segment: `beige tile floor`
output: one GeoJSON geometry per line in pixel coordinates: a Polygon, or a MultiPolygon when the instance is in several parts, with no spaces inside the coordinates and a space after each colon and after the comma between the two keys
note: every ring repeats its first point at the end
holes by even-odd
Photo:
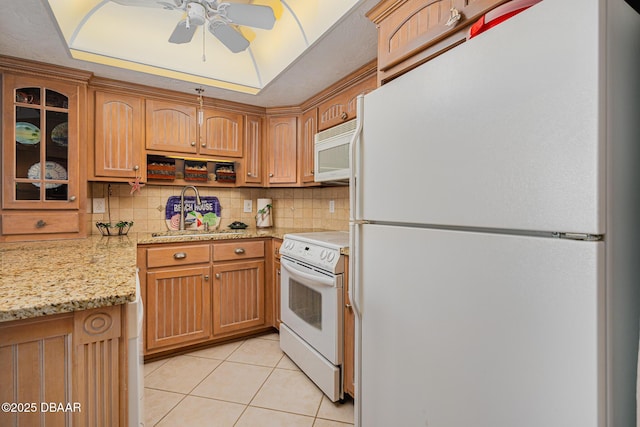
{"type": "Polygon", "coordinates": [[[331,402],[279,348],[279,337],[276,333],[191,352],[187,354],[145,364],[145,426],[171,427],[176,426],[205,427],[342,427],[353,426],[353,402],[349,400],[342,404],[331,402]]]}

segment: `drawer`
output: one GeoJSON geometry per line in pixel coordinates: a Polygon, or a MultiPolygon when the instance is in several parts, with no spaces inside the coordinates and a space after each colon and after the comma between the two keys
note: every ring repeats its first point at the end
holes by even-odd
{"type": "Polygon", "coordinates": [[[264,257],[264,241],[251,241],[235,240],[237,241],[226,243],[218,243],[214,244],[213,253],[213,261],[228,261],[232,260],[264,257]]]}
{"type": "Polygon", "coordinates": [[[7,235],[36,234],[71,233],[75,233],[79,232],[79,212],[39,212],[33,211],[28,213],[6,213],[2,215],[2,234],[7,235]]]}
{"type": "Polygon", "coordinates": [[[210,260],[210,245],[205,244],[201,245],[195,245],[151,248],[147,249],[147,268],[183,265],[201,263],[208,263],[210,260]]]}

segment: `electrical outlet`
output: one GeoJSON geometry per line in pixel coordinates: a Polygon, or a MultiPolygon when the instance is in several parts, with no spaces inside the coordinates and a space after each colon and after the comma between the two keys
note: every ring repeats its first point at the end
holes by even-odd
{"type": "Polygon", "coordinates": [[[252,200],[244,200],[244,212],[247,213],[251,213],[252,211],[252,200]]]}
{"type": "Polygon", "coordinates": [[[93,203],[93,213],[105,213],[105,198],[93,198],[92,205],[93,203]]]}
{"type": "Polygon", "coordinates": [[[329,203],[329,211],[330,213],[334,213],[335,211],[335,202],[334,200],[330,200],[329,203]]]}

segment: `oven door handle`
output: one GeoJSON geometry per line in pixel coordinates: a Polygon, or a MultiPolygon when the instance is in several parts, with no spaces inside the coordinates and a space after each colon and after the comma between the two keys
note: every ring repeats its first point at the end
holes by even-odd
{"type": "Polygon", "coordinates": [[[312,282],[312,284],[319,284],[330,287],[335,287],[335,280],[321,276],[308,273],[302,270],[296,266],[296,264],[289,261],[285,259],[281,259],[281,266],[286,270],[293,276],[297,276],[307,280],[307,282],[312,282]]]}

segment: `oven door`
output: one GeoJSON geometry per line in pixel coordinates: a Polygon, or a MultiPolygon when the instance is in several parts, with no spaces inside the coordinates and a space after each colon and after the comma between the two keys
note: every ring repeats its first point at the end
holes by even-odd
{"type": "Polygon", "coordinates": [[[331,275],[322,273],[283,257],[281,261],[281,321],[318,352],[335,365],[342,365],[342,327],[343,323],[342,300],[342,275],[331,275]]]}

